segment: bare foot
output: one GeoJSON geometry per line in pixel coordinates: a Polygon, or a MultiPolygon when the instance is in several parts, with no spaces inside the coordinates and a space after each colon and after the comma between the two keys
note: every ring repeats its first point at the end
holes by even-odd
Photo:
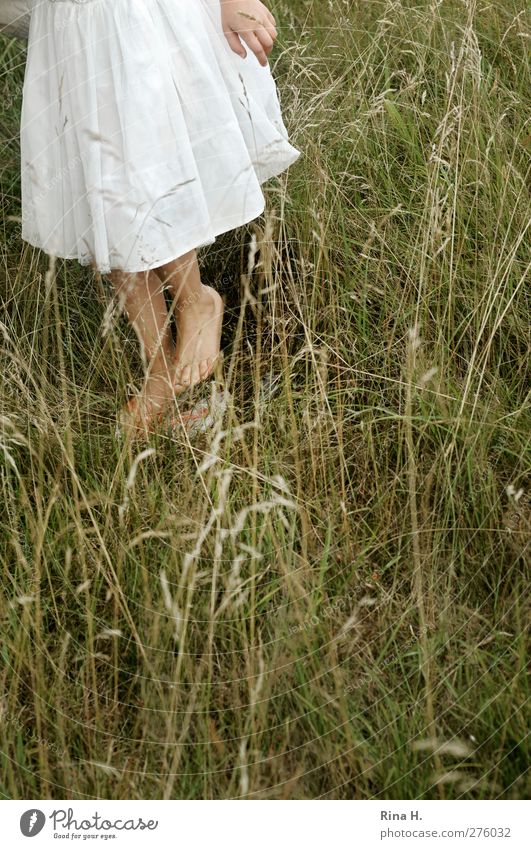
{"type": "Polygon", "coordinates": [[[150,374],[145,380],[140,393],[129,400],[122,410],[121,415],[121,423],[125,430],[133,435],[137,435],[161,422],[175,397],[175,390],[168,375],[163,373],[150,374]]]}
{"type": "Polygon", "coordinates": [[[177,341],[175,357],[175,390],[179,392],[209,377],[214,370],[215,364],[220,352],[220,343],[224,305],[223,299],[216,290],[206,284],[201,284],[202,290],[201,295],[192,300],[191,298],[178,304],[175,309],[175,316],[177,331],[177,341]]]}

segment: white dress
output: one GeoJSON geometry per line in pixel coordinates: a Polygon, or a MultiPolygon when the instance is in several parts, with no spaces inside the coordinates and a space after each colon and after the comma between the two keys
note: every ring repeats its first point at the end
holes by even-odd
{"type": "Polygon", "coordinates": [[[134,272],[156,267],[195,248],[213,244],[217,235],[251,221],[264,211],[265,201],[260,184],[288,168],[301,154],[289,143],[270,66],[263,66],[245,43],[245,60],[231,50],[222,31],[219,0],[33,0],[23,94],[21,127],[22,239],[60,258],[73,258],[106,274],[112,269],[134,272]]]}

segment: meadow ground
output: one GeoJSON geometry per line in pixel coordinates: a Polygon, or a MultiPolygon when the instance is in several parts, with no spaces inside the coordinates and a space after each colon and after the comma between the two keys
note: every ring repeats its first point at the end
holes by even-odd
{"type": "Polygon", "coordinates": [[[529,21],[523,0],[388,0],[329,2],[273,0],[280,33],[271,61],[291,139],[303,154],[290,171],[265,185],[266,214],[199,253],[204,279],[226,294],[225,383],[232,399],[222,421],[192,441],[182,432],[157,434],[141,457],[115,435],[114,416],[129,384],[138,384],[142,369],[134,332],[111,308],[109,283],[71,261],[53,263],[20,241],[18,121],[25,45],[0,40],[1,134],[0,607],[1,795],[11,798],[405,798],[522,798],[528,794],[525,650],[529,614],[525,566],[530,527],[528,446],[529,270],[529,21]]]}

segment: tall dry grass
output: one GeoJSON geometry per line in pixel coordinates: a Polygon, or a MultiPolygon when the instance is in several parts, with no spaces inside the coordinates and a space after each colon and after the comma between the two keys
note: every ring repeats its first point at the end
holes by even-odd
{"type": "Polygon", "coordinates": [[[291,138],[304,155],[288,173],[266,185],[267,214],[200,254],[204,280],[224,291],[228,306],[223,338],[229,407],[206,435],[159,433],[140,454],[115,437],[113,418],[128,383],[139,382],[141,365],[134,335],[121,316],[109,315],[109,285],[71,262],[54,264],[19,241],[18,127],[24,51],[16,42],[1,41],[2,164],[0,519],[2,650],[0,679],[1,793],[8,798],[523,798],[528,791],[525,655],[528,616],[526,554],[529,543],[529,269],[529,19],[520,0],[480,4],[473,0],[400,0],[330,3],[279,0],[271,5],[281,25],[272,64],[291,138]]]}

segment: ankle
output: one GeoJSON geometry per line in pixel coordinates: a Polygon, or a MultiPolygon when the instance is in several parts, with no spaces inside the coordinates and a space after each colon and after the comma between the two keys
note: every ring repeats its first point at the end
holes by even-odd
{"type": "Polygon", "coordinates": [[[167,372],[174,358],[174,347],[173,344],[146,356],[146,372],[153,375],[167,372]]]}
{"type": "Polygon", "coordinates": [[[201,284],[201,289],[193,291],[177,301],[173,312],[177,315],[181,312],[211,311],[215,306],[215,301],[213,297],[214,288],[206,284],[201,284]]]}
{"type": "Polygon", "coordinates": [[[155,367],[165,359],[169,360],[172,358],[175,347],[170,326],[168,324],[163,328],[158,327],[155,333],[145,333],[141,326],[135,325],[135,329],[139,340],[141,357],[146,368],[153,364],[155,367]]]}

